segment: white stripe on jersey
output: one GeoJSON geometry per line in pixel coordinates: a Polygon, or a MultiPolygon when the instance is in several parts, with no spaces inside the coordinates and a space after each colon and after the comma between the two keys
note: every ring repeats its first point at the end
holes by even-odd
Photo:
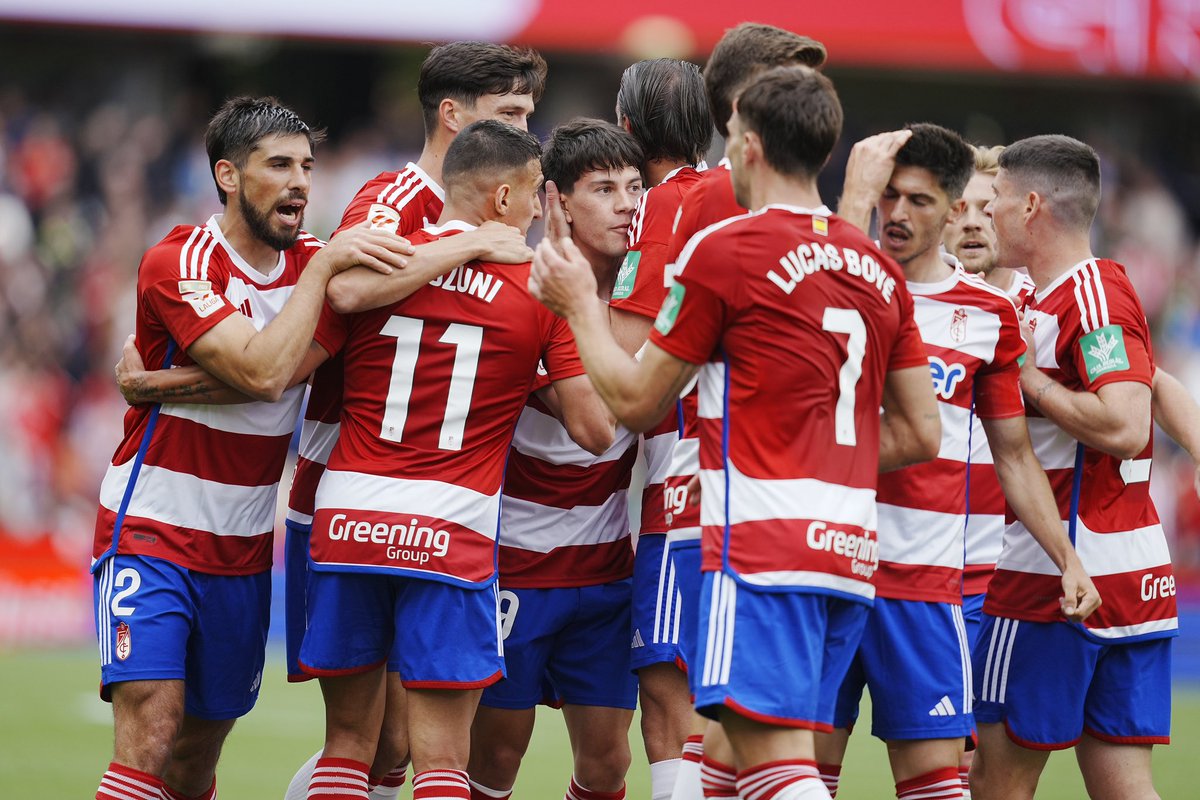
{"type": "Polygon", "coordinates": [[[487,495],[468,488],[433,480],[406,479],[331,469],[324,473],[316,493],[315,509],[338,508],[432,517],[462,526],[495,540],[501,494],[487,495]]]}
{"type": "Polygon", "coordinates": [[[597,506],[576,505],[568,510],[506,495],[504,496],[501,544],[532,552],[547,553],[559,547],[603,544],[628,538],[628,490],[619,490],[611,495],[604,504],[597,506]]]}
{"type": "Polygon", "coordinates": [[[1083,332],[1087,333],[1110,324],[1106,298],[1098,265],[1093,258],[1081,269],[1073,272],[1074,292],[1080,314],[1083,332]]]}
{"type": "Polygon", "coordinates": [[[962,569],[964,555],[961,534],[966,522],[966,513],[951,514],[927,510],[910,508],[878,502],[879,560],[894,563],[962,569]]]}
{"type": "Polygon", "coordinates": [[[668,467],[667,477],[689,477],[695,475],[698,471],[700,441],[698,437],[676,439],[674,444],[670,463],[668,467]]]}
{"type": "Polygon", "coordinates": [[[726,365],[722,362],[709,362],[701,365],[698,373],[697,390],[697,417],[701,419],[722,419],[724,415],[724,402],[726,365]]]}
{"type": "Polygon", "coordinates": [[[164,415],[188,420],[214,430],[237,434],[264,436],[290,436],[294,429],[305,387],[301,385],[286,390],[278,402],[253,402],[224,405],[164,404],[160,412],[164,415]]]}
{"type": "Polygon", "coordinates": [[[874,585],[857,578],[847,578],[823,572],[797,571],[773,571],[767,572],[743,574],[739,577],[746,583],[761,586],[802,586],[810,588],[822,588],[872,600],[875,596],[874,585]]]}
{"type": "MultiPolygon", "coordinates": [[[[741,474],[731,461],[727,461],[728,479],[731,496],[729,525],[747,522],[793,519],[815,519],[834,524],[851,525],[870,531],[877,530],[876,490],[849,487],[812,478],[782,479],[755,479],[741,474]]],[[[702,490],[701,516],[703,525],[725,526],[725,472],[721,470],[700,470],[702,490]]]]}
{"type": "Polygon", "coordinates": [[[521,453],[555,465],[566,465],[585,467],[621,459],[637,437],[622,426],[616,428],[613,444],[602,455],[595,455],[581,448],[570,436],[564,425],[553,416],[526,405],[522,410],[513,436],[512,447],[521,453]]]}
{"type": "MultiPolygon", "coordinates": [[[[200,269],[200,280],[204,281],[208,281],[208,271],[212,253],[218,243],[215,236],[204,251],[200,269]]],[[[289,295],[294,287],[289,285],[286,289],[289,295]]]]}
{"type": "Polygon", "coordinates": [[[1077,444],[1076,440],[1048,419],[1043,417],[1027,417],[1026,422],[1035,455],[1044,470],[1072,469],[1075,463],[1077,444]]]}
{"type": "Polygon", "coordinates": [[[1098,637],[1115,639],[1139,636],[1178,629],[1178,616],[1166,619],[1154,620],[1127,626],[1115,626],[1107,628],[1088,628],[1089,633],[1098,637]]]}
{"type": "Polygon", "coordinates": [[[1056,369],[1060,366],[1057,361],[1056,345],[1060,332],[1060,325],[1057,316],[1030,308],[1025,311],[1026,319],[1033,328],[1035,366],[1041,369],[1056,369]]]}
{"type": "Polygon", "coordinates": [[[397,174],[393,182],[383,189],[376,198],[379,203],[393,205],[395,199],[407,192],[415,184],[419,186],[420,182],[419,176],[406,168],[397,174]]]}
{"type": "MultiPolygon", "coordinates": [[[[262,486],[243,486],[221,483],[143,463],[126,512],[129,516],[149,518],[169,525],[209,532],[216,535],[241,537],[265,534],[273,531],[278,483],[262,486]]],[[[100,504],[112,512],[118,511],[131,476],[134,458],[122,465],[110,465],[103,480],[100,492],[100,504]]]]}
{"type": "MultiPolygon", "coordinates": [[[[1153,569],[1170,563],[1170,555],[1160,523],[1133,530],[1116,533],[1097,533],[1089,530],[1081,517],[1077,522],[1075,548],[1088,574],[1093,577],[1153,569]]],[[[1016,520],[1005,527],[1002,553],[996,568],[1025,573],[1059,576],[1060,572],[1020,521],[1016,520]]],[[[1063,521],[1064,531],[1068,522],[1063,521]]]]}
{"type": "Polygon", "coordinates": [[[188,239],[183,247],[180,251],[179,259],[180,267],[180,280],[191,277],[188,272],[188,257],[190,249],[193,243],[204,229],[196,226],[192,231],[188,239]]]}
{"type": "MultiPolygon", "coordinates": [[[[922,339],[926,344],[962,353],[990,364],[995,356],[995,349],[1000,337],[1001,319],[997,314],[962,302],[950,302],[927,296],[918,296],[914,301],[914,317],[922,339]],[[957,312],[966,312],[966,325],[971,334],[966,341],[956,342],[952,337],[952,321],[957,312]]],[[[1011,301],[1003,293],[989,287],[992,292],[1001,296],[1011,305],[1011,301]]],[[[969,282],[970,288],[980,288],[976,282],[969,282]]]]}
{"type": "Polygon", "coordinates": [[[340,434],[340,423],[326,423],[305,418],[302,423],[299,453],[307,460],[315,463],[326,464],[340,434]]]}

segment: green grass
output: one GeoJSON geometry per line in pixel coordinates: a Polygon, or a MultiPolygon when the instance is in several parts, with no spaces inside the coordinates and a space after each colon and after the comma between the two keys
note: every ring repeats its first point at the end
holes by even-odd
{"type": "MultiPolygon", "coordinates": [[[[93,796],[98,779],[111,756],[111,712],[97,697],[98,668],[93,650],[0,652],[0,685],[5,689],[0,704],[0,798],[85,798],[93,796]]],[[[227,744],[220,771],[221,800],[280,799],[294,769],[320,746],[322,735],[321,700],[315,684],[289,685],[283,680],[281,653],[271,652],[270,667],[257,708],[236,727],[227,744]]],[[[1199,796],[1195,774],[1200,753],[1200,690],[1178,687],[1175,693],[1173,746],[1155,749],[1156,784],[1164,800],[1180,800],[1199,796]]],[[[561,797],[570,773],[569,748],[560,715],[544,708],[516,788],[519,800],[561,797]]],[[[883,744],[865,734],[866,723],[851,740],[839,800],[864,800],[894,796],[883,744]]],[[[1037,795],[1046,800],[1074,800],[1085,796],[1071,753],[1053,754],[1037,795]]],[[[636,723],[631,733],[634,759],[628,782],[630,800],[649,798],[649,776],[636,723]]]]}

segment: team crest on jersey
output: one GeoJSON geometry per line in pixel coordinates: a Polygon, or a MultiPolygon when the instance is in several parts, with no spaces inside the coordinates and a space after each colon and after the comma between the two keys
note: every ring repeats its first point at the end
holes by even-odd
{"type": "Polygon", "coordinates": [[[685,294],[685,287],[679,283],[674,283],[665,299],[654,324],[655,329],[663,336],[669,334],[674,325],[685,294]]]}
{"type": "Polygon", "coordinates": [[[400,222],[400,215],[393,207],[378,203],[374,203],[370,208],[367,217],[371,229],[378,230],[385,230],[392,233],[397,233],[400,222]]]}
{"type": "Polygon", "coordinates": [[[828,219],[824,217],[814,216],[812,219],[812,230],[815,235],[828,236],[828,219]]]}
{"type": "Polygon", "coordinates": [[[128,624],[122,621],[117,626],[117,635],[115,653],[116,657],[122,661],[127,660],[131,653],[131,632],[128,624]]]}
{"type": "Polygon", "coordinates": [[[1093,380],[1107,373],[1129,369],[1129,363],[1125,347],[1122,328],[1118,325],[1109,325],[1098,329],[1082,337],[1080,343],[1089,380],[1093,380]]]}
{"type": "Polygon", "coordinates": [[[959,307],[954,310],[950,324],[950,335],[952,340],[956,343],[961,343],[965,341],[966,337],[967,312],[965,308],[959,307]]]}
{"type": "Polygon", "coordinates": [[[632,293],[635,283],[641,253],[637,251],[632,251],[627,253],[618,271],[612,295],[613,300],[627,299],[632,293]]]}
{"type": "Polygon", "coordinates": [[[959,385],[965,378],[967,374],[966,368],[963,364],[957,363],[948,364],[937,356],[930,356],[929,360],[934,388],[938,396],[945,400],[951,399],[959,385]]]}

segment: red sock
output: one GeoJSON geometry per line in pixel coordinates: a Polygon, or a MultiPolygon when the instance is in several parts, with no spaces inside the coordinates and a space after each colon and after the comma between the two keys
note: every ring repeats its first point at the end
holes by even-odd
{"type": "Polygon", "coordinates": [[[441,769],[439,770],[426,770],[415,774],[413,781],[413,800],[471,800],[471,790],[466,771],[461,770],[441,769]]]}
{"type": "Polygon", "coordinates": [[[958,772],[962,788],[963,796],[964,800],[971,800],[971,796],[968,777],[969,775],[969,769],[965,769],[960,767],[958,772]]]}
{"type": "Polygon", "coordinates": [[[820,783],[820,776],[815,762],[810,760],[781,760],[761,764],[738,773],[737,778],[737,788],[741,797],[747,800],[771,800],[771,798],[791,796],[798,793],[789,791],[806,781],[820,783]]]}
{"type": "Polygon", "coordinates": [[[703,755],[703,735],[693,735],[686,738],[682,751],[682,759],[689,762],[700,763],[703,755]]]}
{"type": "Polygon", "coordinates": [[[408,762],[392,770],[381,777],[373,775],[369,776],[369,793],[374,792],[378,795],[390,797],[396,797],[405,782],[408,762]],[[374,791],[381,788],[379,792],[374,791]]]}
{"type": "Polygon", "coordinates": [[[504,790],[498,790],[490,788],[471,780],[470,782],[471,800],[510,800],[512,796],[512,789],[504,790]]]}
{"type": "Polygon", "coordinates": [[[161,795],[163,784],[161,778],[122,765],[114,761],[110,763],[107,770],[102,777],[95,796],[96,800],[157,800],[161,795]]]}
{"type": "Polygon", "coordinates": [[[836,798],[840,782],[840,773],[843,767],[839,764],[817,764],[820,777],[830,795],[831,798],[836,798]]]}
{"type": "Polygon", "coordinates": [[[580,785],[576,780],[574,776],[572,776],[568,790],[565,796],[564,800],[623,800],[627,794],[624,785],[618,790],[614,792],[602,792],[588,789],[580,785]]]}
{"type": "Polygon", "coordinates": [[[368,764],[350,759],[332,758],[321,757],[317,762],[309,784],[307,800],[366,800],[368,796],[368,764]]]}
{"type": "Polygon", "coordinates": [[[216,796],[216,779],[214,775],[213,781],[208,790],[198,795],[192,796],[185,795],[178,791],[172,789],[163,782],[162,795],[163,800],[215,800],[216,796]]]}
{"type": "Polygon", "coordinates": [[[957,766],[938,769],[896,784],[896,796],[902,800],[959,800],[963,797],[963,789],[957,766]]]}
{"type": "Polygon", "coordinates": [[[706,754],[702,756],[701,767],[701,779],[704,798],[730,798],[735,800],[739,797],[736,782],[737,774],[733,767],[714,760],[706,754]]]}

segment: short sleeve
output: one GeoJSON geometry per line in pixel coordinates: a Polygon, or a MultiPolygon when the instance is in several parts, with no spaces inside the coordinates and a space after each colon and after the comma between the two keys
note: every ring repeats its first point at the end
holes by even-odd
{"type": "Polygon", "coordinates": [[[893,295],[897,298],[900,320],[896,337],[888,361],[887,372],[920,366],[927,366],[929,362],[927,351],[914,318],[912,297],[900,282],[893,295]]]}
{"type": "Polygon", "coordinates": [[[322,347],[331,356],[335,355],[342,349],[348,336],[349,328],[347,316],[335,312],[326,302],[322,308],[318,323],[314,333],[314,341],[322,347]]]}
{"type": "Polygon", "coordinates": [[[1107,295],[1106,307],[1093,314],[1085,314],[1082,334],[1070,351],[1074,366],[1086,390],[1094,392],[1106,384],[1130,381],[1151,385],[1153,371],[1149,328],[1141,306],[1128,283],[1109,280],[1104,280],[1104,289],[1107,295]],[[1103,323],[1097,326],[1085,324],[1093,320],[1103,323]]]}
{"type": "Polygon", "coordinates": [[[396,176],[385,172],[368,182],[362,187],[346,208],[334,235],[368,220],[372,228],[386,230],[404,237],[424,227],[423,204],[411,201],[422,194],[396,192],[396,202],[386,202],[391,196],[383,191],[392,185],[396,176]]]}
{"type": "Polygon", "coordinates": [[[224,277],[217,277],[216,281],[208,279],[181,279],[179,252],[177,248],[161,246],[148,251],[139,268],[140,301],[157,318],[182,350],[186,350],[201,336],[237,310],[224,296],[224,277]]]}
{"type": "Polygon", "coordinates": [[[716,349],[734,314],[732,303],[738,294],[730,284],[737,283],[730,278],[736,270],[713,262],[713,255],[718,248],[706,240],[692,250],[662,304],[650,335],[650,341],[671,355],[693,364],[705,364],[716,349]]]}
{"type": "Polygon", "coordinates": [[[539,305],[539,312],[544,319],[545,343],[541,361],[539,365],[538,376],[533,385],[538,388],[546,380],[540,375],[543,367],[549,382],[575,377],[585,373],[573,336],[567,322],[539,305]]]}
{"type": "Polygon", "coordinates": [[[997,343],[991,361],[981,366],[975,376],[975,399],[976,413],[982,418],[995,419],[1020,416],[1025,413],[1024,405],[1019,383],[1020,367],[1019,360],[1026,350],[1015,309],[1005,302],[998,311],[1001,321],[997,343]]]}
{"type": "Polygon", "coordinates": [[[652,319],[656,317],[667,291],[667,272],[669,235],[678,207],[671,203],[663,203],[653,189],[642,196],[643,214],[635,213],[633,227],[635,237],[618,271],[610,303],[611,307],[652,319]]]}

